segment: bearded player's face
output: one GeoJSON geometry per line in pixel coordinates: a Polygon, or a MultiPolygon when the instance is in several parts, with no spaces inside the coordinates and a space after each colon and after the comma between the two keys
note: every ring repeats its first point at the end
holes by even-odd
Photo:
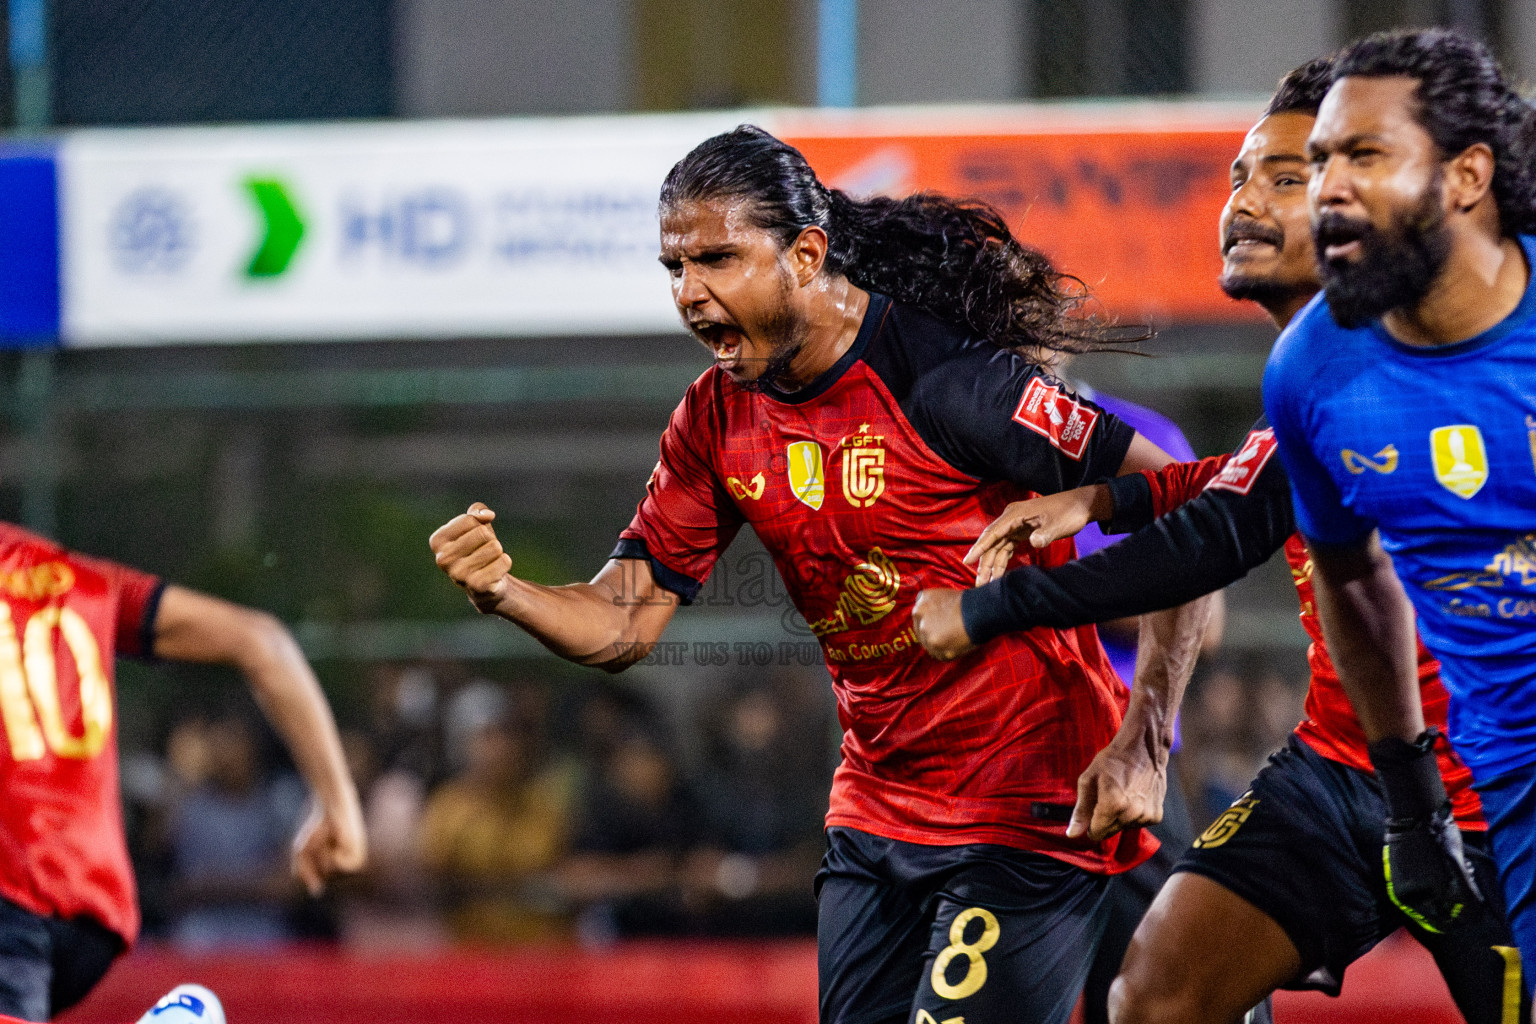
{"type": "Polygon", "coordinates": [[[1232,192],[1221,214],[1220,235],[1223,269],[1219,284],[1230,297],[1269,304],[1315,293],[1320,287],[1307,205],[1307,183],[1310,169],[1306,157],[1306,143],[1315,119],[1308,113],[1286,112],[1267,116],[1250,130],[1232,167],[1232,192]]]}
{"type": "Polygon", "coordinates": [[[784,247],[774,235],[752,223],[745,202],[738,200],[683,202],[661,210],[661,263],[669,271],[673,298],[685,326],[711,352],[717,365],[737,382],[750,385],[770,383],[787,369],[800,347],[803,331],[795,300],[797,280],[784,247]]]}
{"type": "Polygon", "coordinates": [[[1442,155],[1415,115],[1417,80],[1406,77],[1352,77],[1341,79],[1327,94],[1307,146],[1313,169],[1309,200],[1314,240],[1327,297],[1335,319],[1345,327],[1358,327],[1392,310],[1413,305],[1423,298],[1447,260],[1451,241],[1445,224],[1442,155]]]}

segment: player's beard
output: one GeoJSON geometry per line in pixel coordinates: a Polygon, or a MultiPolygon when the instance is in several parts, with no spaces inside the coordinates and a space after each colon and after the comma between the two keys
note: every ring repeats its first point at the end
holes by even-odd
{"type": "Polygon", "coordinates": [[[789,302],[791,283],[787,275],[782,279],[780,300],[774,313],[764,321],[758,332],[770,345],[770,352],[760,373],[750,380],[737,380],[738,384],[746,390],[762,392],[770,388],[786,391],[794,391],[805,382],[794,381],[789,372],[792,364],[804,347],[808,327],[795,313],[789,302]]]}
{"type": "Polygon", "coordinates": [[[771,388],[783,391],[797,390],[801,384],[790,377],[789,371],[793,362],[803,349],[805,329],[786,308],[763,326],[762,333],[772,339],[772,349],[760,373],[752,379],[739,381],[740,386],[747,390],[761,392],[771,388]]]}
{"type": "Polygon", "coordinates": [[[1325,211],[1313,231],[1325,293],[1334,319],[1342,328],[1360,328],[1394,309],[1413,306],[1424,297],[1447,263],[1452,243],[1441,201],[1441,178],[1438,172],[1426,187],[1419,201],[1395,219],[1388,230],[1377,229],[1365,221],[1325,211]],[[1362,245],[1359,257],[1352,262],[1329,263],[1321,257],[1326,245],[1357,237],[1362,245]]]}
{"type": "Polygon", "coordinates": [[[1237,273],[1229,274],[1224,272],[1217,282],[1226,295],[1237,301],[1252,301],[1263,307],[1280,306],[1298,297],[1312,294],[1316,288],[1316,284],[1287,281],[1278,278],[1237,273]]]}

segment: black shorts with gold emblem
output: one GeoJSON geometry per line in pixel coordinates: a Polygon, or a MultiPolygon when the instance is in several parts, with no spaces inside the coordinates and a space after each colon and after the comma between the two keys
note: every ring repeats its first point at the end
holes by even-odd
{"type": "Polygon", "coordinates": [[[1346,967],[1403,925],[1433,954],[1468,1024],[1515,1024],[1529,1021],[1529,1000],[1521,998],[1520,966],[1500,900],[1496,871],[1481,833],[1463,831],[1464,844],[1482,892],[1491,899],[1488,907],[1469,907],[1457,929],[1436,935],[1410,923],[1387,898],[1382,863],[1382,839],[1386,809],[1375,775],[1324,757],[1293,735],[1287,747],[1272,755],[1247,792],[1213,822],[1172,869],[1204,875],[1253,905],[1280,924],[1301,956],[1302,972],[1287,988],[1320,990],[1337,995],[1346,967]]]}

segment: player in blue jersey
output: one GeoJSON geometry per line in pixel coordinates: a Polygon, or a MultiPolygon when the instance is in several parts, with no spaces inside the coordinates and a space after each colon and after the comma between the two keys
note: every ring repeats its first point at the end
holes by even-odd
{"type": "Polygon", "coordinates": [[[1516,939],[1526,963],[1536,962],[1536,851],[1532,850],[1536,817],[1536,291],[1530,284],[1536,239],[1536,113],[1509,87],[1486,47],[1450,30],[1373,35],[1343,50],[1307,148],[1314,170],[1308,197],[1326,300],[1313,300],[1281,337],[1265,371],[1265,403],[1293,488],[1296,520],[1314,556],[1316,597],[1329,648],[1366,732],[1388,804],[1384,865],[1392,898],[1429,928],[1448,929],[1478,891],[1471,882],[1433,753],[1438,736],[1424,729],[1414,657],[1414,612],[1423,641],[1440,660],[1451,703],[1449,735],[1480,793],[1516,939]]]}

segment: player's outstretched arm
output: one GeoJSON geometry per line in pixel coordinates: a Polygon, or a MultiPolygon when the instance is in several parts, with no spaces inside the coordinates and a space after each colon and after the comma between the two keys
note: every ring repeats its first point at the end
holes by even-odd
{"type": "Polygon", "coordinates": [[[1413,609],[1374,531],[1363,543],[1338,547],[1309,544],[1314,563],[1313,580],[1319,614],[1332,659],[1369,741],[1368,749],[1388,806],[1384,864],[1389,897],[1404,913],[1428,931],[1441,931],[1455,923],[1466,903],[1482,899],[1467,861],[1435,755],[1436,730],[1425,730],[1417,671],[1413,609]]]}
{"type": "MultiPolygon", "coordinates": [[[[1270,558],[1296,529],[1289,480],[1279,459],[1267,458],[1259,463],[1248,461],[1258,474],[1240,487],[1204,487],[1205,475],[1198,475],[1174,487],[1144,508],[1122,509],[1117,500],[1113,510],[1115,522],[1150,519],[1154,505],[1165,500],[1184,503],[1123,540],[1089,556],[1052,569],[1029,566],[1013,569],[985,586],[966,591],[933,589],[921,593],[914,614],[917,638],[932,655],[943,660],[960,656],[1001,633],[1037,627],[1066,628],[1140,615],[1173,607],[1224,588],[1270,558]]],[[[1175,465],[1154,474],[1159,479],[1182,467],[1175,465]]],[[[1154,491],[1166,481],[1154,478],[1154,491]]]]}
{"type": "Polygon", "coordinates": [[[284,740],[298,768],[316,796],[316,805],[294,841],[293,871],[313,895],[319,893],[327,876],[360,870],[366,861],[366,838],[357,792],[348,770],[331,711],[310,666],[289,631],[272,615],[174,585],[165,588],[155,621],[155,654],[163,659],[231,665],[242,672],[263,711],[284,740]]]}
{"type": "Polygon", "coordinates": [[[518,625],[557,655],[577,663],[619,672],[645,657],[660,638],[679,603],[677,596],[656,583],[649,564],[641,559],[611,559],[591,582],[554,587],[532,583],[511,574],[512,562],[495,535],[493,510],[478,502],[433,533],[429,540],[437,565],[463,590],[480,613],[498,615],[518,625]]]}
{"type": "Polygon", "coordinates": [[[1413,609],[1386,553],[1374,533],[1357,545],[1333,546],[1307,542],[1314,564],[1313,582],[1319,617],[1327,638],[1330,655],[1369,741],[1392,737],[1412,741],[1425,729],[1418,675],[1413,609]]]}
{"type": "Polygon", "coordinates": [[[1210,598],[1200,598],[1173,609],[1141,616],[1134,682],[1125,718],[1112,742],[1098,753],[1078,781],[1078,798],[1067,831],[1069,838],[1084,834],[1099,841],[1129,826],[1155,824],[1162,820],[1168,759],[1172,749],[1175,722],[1185,688],[1196,662],[1213,607],[1210,598]]]}

